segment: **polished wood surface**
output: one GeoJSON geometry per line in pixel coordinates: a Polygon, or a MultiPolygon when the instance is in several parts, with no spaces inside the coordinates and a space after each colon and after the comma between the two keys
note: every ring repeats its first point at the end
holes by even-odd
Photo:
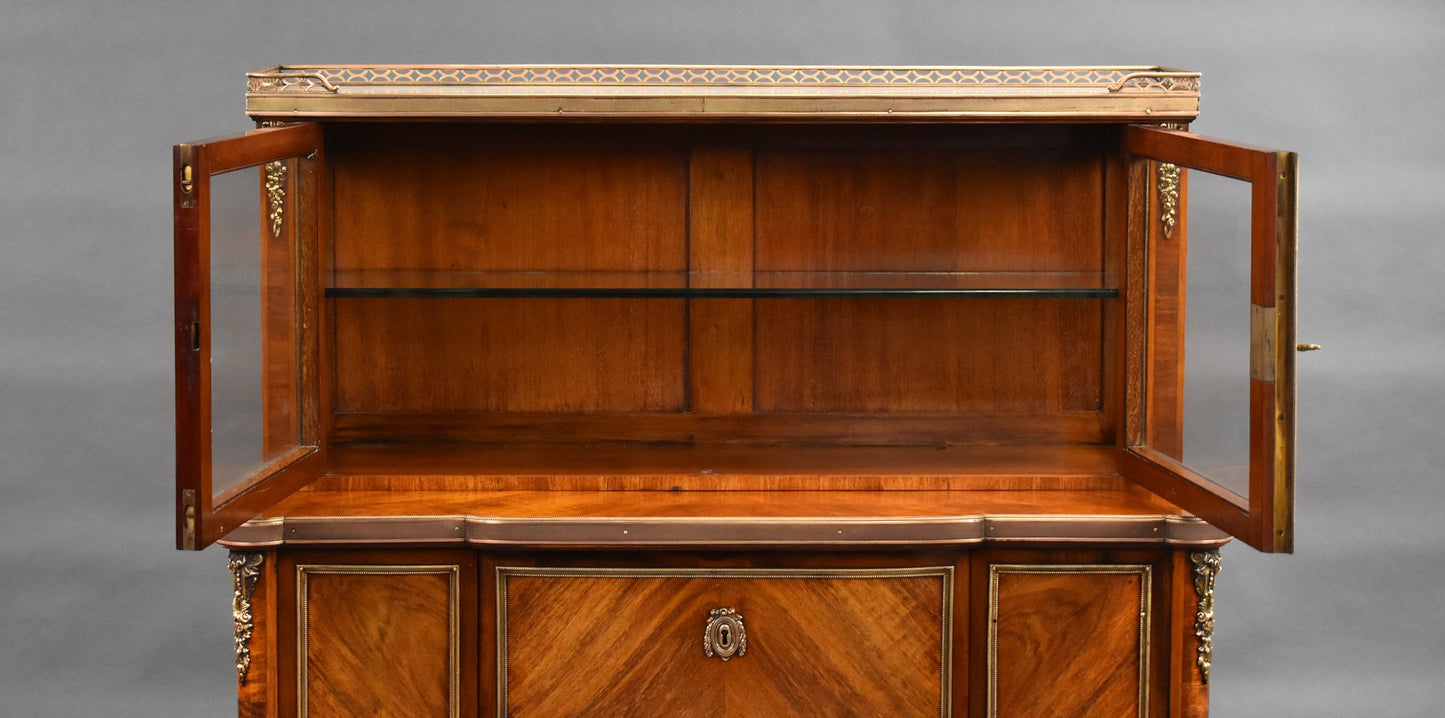
{"type": "Polygon", "coordinates": [[[1061,412],[1098,411],[1101,398],[1099,353],[1101,306],[1098,300],[783,299],[756,302],[757,410],[777,412],[869,412],[888,413],[929,412],[947,415],[974,413],[1027,415],[1041,422],[1061,412]]]}
{"type": "Polygon", "coordinates": [[[686,268],[688,155],[682,150],[662,148],[633,134],[609,134],[588,143],[587,136],[532,132],[525,127],[357,124],[329,126],[327,137],[335,171],[336,219],[335,270],[681,270],[686,268]]]}
{"type": "Polygon", "coordinates": [[[280,596],[277,578],[278,561],[276,552],[264,552],[251,598],[251,635],[247,646],[251,661],[243,683],[238,676],[237,696],[238,718],[276,718],[281,714],[279,701],[281,674],[276,663],[283,646],[290,646],[290,641],[280,635],[278,601],[285,600],[280,596]]]}
{"type": "Polygon", "coordinates": [[[1092,445],[825,446],[807,445],[606,445],[463,446],[430,444],[390,446],[360,446],[331,449],[328,475],[314,487],[383,490],[475,489],[564,490],[608,489],[697,490],[928,490],[955,489],[1000,490],[1113,488],[1120,486],[1114,468],[1115,447],[1092,445]]]}
{"type": "Polygon", "coordinates": [[[512,576],[505,580],[502,655],[505,716],[667,715],[672,716],[769,716],[794,715],[871,716],[940,716],[947,701],[945,649],[952,646],[945,596],[951,576],[882,577],[710,575],[703,569],[695,576],[650,577],[643,575],[512,576]],[[742,615],[747,637],[746,652],[725,661],[704,655],[701,637],[711,608],[732,607],[742,615]]]}
{"type": "MultiPolygon", "coordinates": [[[[1034,149],[940,148],[859,149],[836,147],[812,150],[770,150],[757,155],[756,265],[759,270],[898,271],[1098,271],[1101,262],[1100,237],[1102,201],[1101,155],[1069,148],[1034,149]]],[[[1024,143],[1053,138],[1040,133],[999,139],[1024,143]]]]}
{"type": "Polygon", "coordinates": [[[1016,718],[1071,716],[1142,716],[1146,714],[1145,691],[1148,682],[1149,634],[1144,628],[1152,586],[1145,584],[1147,575],[1140,567],[1100,565],[993,565],[992,622],[989,716],[1016,718]]]}
{"type": "Polygon", "coordinates": [[[341,413],[389,413],[405,423],[412,412],[468,412],[506,414],[517,412],[679,412],[685,408],[686,306],[682,300],[488,299],[387,298],[334,300],[336,407],[341,413]]]}
{"type": "Polygon", "coordinates": [[[487,490],[409,491],[305,490],[292,495],[266,513],[265,517],[362,516],[453,516],[458,515],[555,518],[572,517],[936,517],[988,515],[1034,515],[1125,516],[1178,515],[1177,508],[1149,493],[1124,484],[1112,490],[1030,491],[637,491],[615,492],[583,491],[505,491],[487,490]]]}
{"type": "Polygon", "coordinates": [[[1179,551],[1172,556],[1171,615],[1168,630],[1170,685],[1172,689],[1170,694],[1169,715],[1179,718],[1207,718],[1209,711],[1209,687],[1198,664],[1198,649],[1200,642],[1196,634],[1199,596],[1195,588],[1193,565],[1188,551],[1179,551]]]}
{"type": "Polygon", "coordinates": [[[439,718],[470,718],[477,715],[476,671],[476,558],[469,552],[355,552],[303,553],[286,554],[281,561],[281,590],[294,597],[294,613],[288,615],[291,630],[282,646],[294,650],[282,666],[282,675],[296,677],[283,690],[281,715],[311,716],[435,716],[439,718]]]}
{"type": "Polygon", "coordinates": [[[308,610],[304,618],[307,634],[305,709],[308,715],[450,716],[452,699],[450,695],[452,639],[447,577],[439,574],[373,576],[319,575],[309,578],[308,610]]]}

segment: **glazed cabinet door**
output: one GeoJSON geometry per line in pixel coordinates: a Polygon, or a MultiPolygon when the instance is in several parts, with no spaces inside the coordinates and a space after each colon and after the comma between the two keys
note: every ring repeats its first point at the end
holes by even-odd
{"type": "Polygon", "coordinates": [[[177,548],[202,549],[319,473],[318,305],[318,239],[323,219],[320,203],[323,168],[320,125],[309,123],[251,131],[242,135],[177,145],[174,151],[175,263],[175,349],[177,372],[177,548]]]}
{"type": "Polygon", "coordinates": [[[1294,385],[1296,209],[1296,155],[1205,138],[1184,131],[1132,126],[1124,128],[1123,141],[1131,178],[1126,313],[1126,425],[1121,470],[1128,477],[1264,552],[1290,552],[1293,544],[1294,385]]]}

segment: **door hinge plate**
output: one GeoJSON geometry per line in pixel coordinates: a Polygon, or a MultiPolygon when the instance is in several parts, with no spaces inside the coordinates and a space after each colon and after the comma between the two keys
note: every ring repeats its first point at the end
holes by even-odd
{"type": "Polygon", "coordinates": [[[178,159],[177,178],[182,208],[188,209],[195,207],[195,184],[193,154],[194,150],[192,146],[187,144],[178,145],[178,159]]]}
{"type": "Polygon", "coordinates": [[[1277,343],[1277,307],[1262,307],[1251,304],[1251,378],[1265,382],[1274,382],[1276,377],[1277,343]]]}
{"type": "Polygon", "coordinates": [[[184,524],[183,533],[183,549],[188,550],[196,550],[196,517],[197,511],[195,490],[187,489],[183,491],[184,524]]]}

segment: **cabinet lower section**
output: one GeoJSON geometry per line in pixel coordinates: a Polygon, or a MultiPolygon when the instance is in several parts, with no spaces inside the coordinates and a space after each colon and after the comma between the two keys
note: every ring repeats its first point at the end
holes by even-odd
{"type": "Polygon", "coordinates": [[[469,549],[285,549],[233,556],[240,716],[273,716],[753,716],[1204,716],[1216,552],[1178,549],[998,549],[928,553],[840,552],[492,552],[469,549]]]}

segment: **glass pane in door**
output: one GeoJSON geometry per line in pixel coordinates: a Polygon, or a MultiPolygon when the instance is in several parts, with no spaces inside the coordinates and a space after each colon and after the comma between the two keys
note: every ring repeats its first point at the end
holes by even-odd
{"type": "Polygon", "coordinates": [[[1150,354],[1147,443],[1237,497],[1248,499],[1250,458],[1251,324],[1251,183],[1237,179],[1163,163],[1152,163],[1159,208],[1154,214],[1156,240],[1149,260],[1150,354]]]}
{"type": "Polygon", "coordinates": [[[297,259],[291,191],[296,162],[288,160],[216,174],[210,178],[210,337],[211,359],[211,490],[218,503],[266,465],[296,448],[300,442],[299,347],[297,312],[297,259]]]}

